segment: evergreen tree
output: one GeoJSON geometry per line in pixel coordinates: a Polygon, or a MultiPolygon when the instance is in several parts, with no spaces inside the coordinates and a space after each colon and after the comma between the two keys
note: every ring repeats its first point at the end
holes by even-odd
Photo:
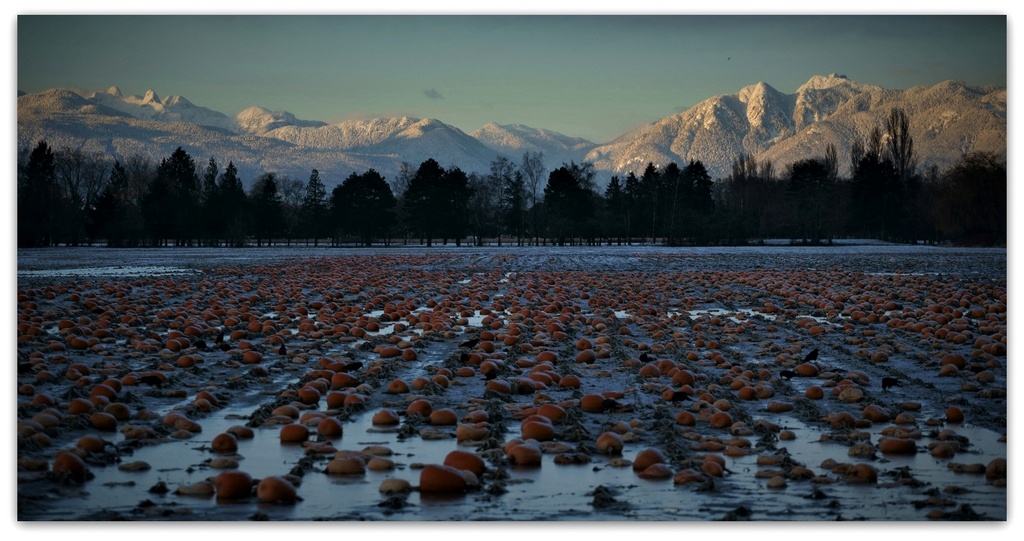
{"type": "Polygon", "coordinates": [[[145,197],[144,210],[148,227],[158,243],[173,238],[177,246],[190,245],[198,235],[200,181],[196,171],[195,161],[179,146],[171,156],[162,160],[156,171],[156,176],[145,197]]]}
{"type": "Polygon", "coordinates": [[[679,244],[682,233],[686,202],[692,197],[692,186],[685,182],[682,171],[675,162],[670,162],[664,169],[661,174],[662,194],[660,198],[662,202],[664,227],[664,234],[666,238],[666,243],[673,246],[679,244]]]}
{"type": "Polygon", "coordinates": [[[605,190],[604,196],[605,210],[607,216],[605,233],[611,243],[612,238],[616,239],[619,246],[623,245],[623,239],[627,236],[629,215],[625,192],[619,177],[615,174],[610,180],[605,190]]]}
{"type": "Polygon", "coordinates": [[[145,226],[153,246],[165,246],[168,240],[175,237],[177,233],[176,209],[174,199],[175,194],[170,179],[167,174],[159,174],[149,183],[141,205],[142,214],[145,221],[145,226]]]}
{"type": "Polygon", "coordinates": [[[59,190],[57,185],[54,153],[45,141],[40,141],[30,154],[19,178],[18,194],[18,247],[49,246],[55,242],[55,215],[59,206],[59,190]]]}
{"type": "Polygon", "coordinates": [[[461,240],[468,235],[470,222],[469,209],[469,202],[473,196],[473,192],[469,185],[468,176],[459,167],[454,167],[442,173],[439,196],[440,204],[440,209],[445,209],[440,213],[441,221],[440,231],[444,243],[447,244],[448,239],[453,239],[457,246],[461,246],[461,240]]]}
{"type": "Polygon", "coordinates": [[[544,191],[544,206],[549,214],[548,223],[556,243],[561,246],[568,240],[571,246],[577,238],[592,240],[596,237],[597,225],[594,213],[596,198],[593,169],[590,163],[578,164],[574,163],[564,164],[549,174],[548,181],[544,191]]]}
{"type": "Polygon", "coordinates": [[[304,236],[313,238],[314,246],[318,246],[318,240],[329,234],[330,226],[328,212],[326,188],[317,169],[313,169],[307,182],[301,208],[301,231],[304,236]]]}
{"type": "Polygon", "coordinates": [[[218,201],[218,228],[219,234],[229,241],[230,245],[237,247],[244,246],[249,227],[248,198],[233,162],[229,162],[224,171],[220,176],[217,193],[218,201]]]}
{"type": "Polygon", "coordinates": [[[341,230],[355,236],[363,246],[371,246],[374,238],[389,238],[395,214],[396,201],[390,186],[380,174],[371,169],[363,174],[353,173],[332,191],[331,206],[335,221],[341,230]]]}
{"type": "Polygon", "coordinates": [[[219,235],[217,229],[218,198],[217,193],[218,188],[217,181],[219,174],[219,167],[212,156],[203,172],[201,193],[199,206],[201,218],[199,222],[201,227],[200,234],[207,245],[214,246],[219,245],[219,235]]]}
{"type": "Polygon", "coordinates": [[[709,241],[711,233],[709,221],[714,211],[714,200],[712,194],[714,183],[701,161],[691,160],[687,166],[682,170],[681,181],[692,190],[692,196],[688,206],[692,216],[689,229],[691,237],[696,244],[705,244],[709,241]]]}
{"type": "Polygon", "coordinates": [[[411,229],[419,234],[429,248],[432,244],[433,238],[442,232],[440,225],[444,214],[453,211],[445,206],[447,202],[443,196],[442,180],[446,172],[434,159],[428,159],[421,164],[412,178],[404,195],[407,216],[411,229]]]}
{"type": "Polygon", "coordinates": [[[641,236],[650,236],[652,245],[656,243],[660,221],[659,208],[662,202],[660,197],[661,187],[661,176],[655,166],[649,162],[639,180],[639,198],[637,202],[642,211],[638,213],[640,232],[641,236]]]}
{"type": "Polygon", "coordinates": [[[639,235],[642,236],[639,225],[642,221],[641,215],[643,211],[642,206],[643,194],[641,190],[640,181],[634,172],[630,171],[626,176],[624,188],[625,200],[627,215],[626,223],[627,243],[632,244],[633,238],[639,235]]]}
{"type": "Polygon", "coordinates": [[[264,173],[257,180],[250,191],[249,202],[249,214],[252,234],[256,241],[257,247],[262,246],[262,241],[266,239],[268,246],[273,244],[273,239],[281,234],[285,226],[283,205],[278,187],[276,173],[264,173]]]}
{"type": "Polygon", "coordinates": [[[810,241],[817,242],[822,238],[828,213],[829,179],[829,169],[825,161],[814,159],[804,159],[792,165],[786,187],[786,191],[790,206],[791,223],[793,227],[791,236],[802,239],[805,244],[810,241]]]}
{"type": "Polygon", "coordinates": [[[527,232],[526,224],[527,214],[527,194],[524,176],[521,171],[516,170],[511,177],[505,179],[502,189],[502,207],[505,213],[503,218],[504,228],[516,237],[518,246],[522,246],[527,232]]]}

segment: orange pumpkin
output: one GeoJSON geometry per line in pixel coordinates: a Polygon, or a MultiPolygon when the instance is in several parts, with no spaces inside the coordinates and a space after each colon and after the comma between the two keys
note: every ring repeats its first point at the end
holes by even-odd
{"type": "Polygon", "coordinates": [[[237,470],[225,470],[216,476],[214,482],[216,490],[216,495],[219,500],[232,500],[246,498],[250,496],[252,492],[253,479],[248,473],[237,470]]]}
{"type": "Polygon", "coordinates": [[[261,480],[257,486],[257,499],[263,503],[281,503],[290,504],[296,502],[298,498],[295,486],[285,479],[277,476],[271,476],[261,480]]]}

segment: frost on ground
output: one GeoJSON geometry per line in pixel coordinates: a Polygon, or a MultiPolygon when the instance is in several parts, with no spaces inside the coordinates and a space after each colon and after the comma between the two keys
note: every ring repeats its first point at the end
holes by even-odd
{"type": "Polygon", "coordinates": [[[865,246],[674,249],[647,247],[535,248],[405,248],[353,250],[322,248],[104,250],[33,250],[18,252],[19,519],[272,520],[837,520],[1005,520],[1006,396],[1006,250],[865,246]],[[261,503],[257,492],[228,504],[202,487],[225,470],[243,470],[255,480],[282,475],[297,487],[298,500],[288,505],[261,503]],[[449,495],[422,490],[422,475],[457,449],[482,457],[488,468],[449,495]],[[365,464],[387,455],[354,475],[335,475],[341,458],[356,454],[365,464]],[[282,427],[305,425],[309,434],[300,444],[281,443],[282,427]],[[239,426],[253,430],[230,451],[218,450],[224,433],[241,434],[239,426]],[[377,489],[387,480],[410,483],[413,492],[384,495],[377,489]],[[321,434],[323,418],[338,419],[345,432],[339,437],[321,434]],[[383,410],[394,414],[398,425],[373,423],[383,410]],[[82,437],[99,436],[101,447],[84,450],[82,437]],[[450,409],[455,424],[433,418],[450,409]],[[661,466],[633,470],[651,459],[661,466]]]}

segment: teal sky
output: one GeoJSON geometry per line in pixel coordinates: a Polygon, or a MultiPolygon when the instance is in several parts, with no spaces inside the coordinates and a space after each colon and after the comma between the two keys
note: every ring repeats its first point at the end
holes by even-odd
{"type": "Polygon", "coordinates": [[[1007,16],[726,15],[496,16],[402,15],[270,15],[258,16],[202,15],[79,16],[19,15],[16,19],[17,90],[35,92],[59,86],[98,91],[117,84],[125,94],[141,95],[151,88],[162,98],[173,94],[232,116],[249,105],[287,111],[302,119],[328,121],[401,115],[439,119],[469,133],[492,121],[502,124],[520,123],[602,143],[640,125],[677,113],[711,96],[736,92],[747,85],[762,81],[789,94],[815,74],[841,73],[858,82],[896,88],[935,84],[952,78],[980,85],[1007,85],[1007,16]]]}

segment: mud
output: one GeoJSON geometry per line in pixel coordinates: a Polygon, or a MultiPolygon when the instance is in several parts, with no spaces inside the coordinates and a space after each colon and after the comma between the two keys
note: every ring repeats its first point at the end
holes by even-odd
{"type": "Polygon", "coordinates": [[[984,471],[1007,454],[1006,251],[882,245],[669,250],[651,247],[333,250],[312,248],[116,250],[94,249],[20,251],[18,255],[18,519],[26,521],[319,521],[542,521],[833,521],[1007,520],[1006,476],[984,471]],[[262,503],[253,495],[231,501],[184,491],[226,469],[239,469],[258,479],[289,475],[300,499],[292,503],[262,503]],[[463,491],[441,495],[418,490],[423,465],[440,463],[456,448],[484,457],[488,469],[463,491]],[[97,430],[87,414],[68,411],[74,398],[89,398],[97,383],[154,373],[163,377],[122,386],[111,399],[131,412],[111,430],[97,430]],[[525,419],[542,404],[559,404],[566,415],[553,423],[555,438],[535,443],[544,452],[539,465],[518,465],[509,450],[525,419]],[[301,422],[274,413],[285,405],[342,421],[341,438],[319,435],[313,422],[307,443],[281,443],[280,426],[301,422]],[[464,425],[475,411],[486,419],[487,437],[459,441],[457,425],[433,425],[427,417],[405,411],[417,398],[454,411],[464,425]],[[349,476],[324,473],[337,451],[364,452],[387,448],[392,467],[349,476]],[[315,403],[298,401],[299,391],[316,380],[331,381],[326,364],[354,363],[352,387],[329,387],[315,403]],[[644,477],[631,466],[645,449],[659,450],[669,476],[644,477]],[[88,467],[81,482],[52,467],[59,452],[72,449],[88,467]],[[254,431],[230,452],[213,451],[213,438],[243,425],[254,431]],[[883,436],[914,440],[911,454],[882,453],[883,436]],[[815,348],[814,376],[782,377],[815,348]],[[495,364],[508,392],[494,391],[480,369],[486,360],[495,364]],[[599,453],[597,437],[615,431],[623,441],[621,452],[599,453]],[[681,389],[679,371],[693,375],[686,399],[666,401],[664,389],[681,389]],[[379,492],[384,479],[405,479],[414,489],[397,495],[379,492]],[[600,393],[613,401],[597,412],[581,408],[583,397],[600,393]],[[373,425],[371,417],[384,408],[400,414],[398,426],[373,425]],[[102,451],[85,452],[75,443],[90,433],[105,441],[102,451]],[[328,407],[328,391],[361,396],[345,406],[328,407]],[[185,431],[166,422],[171,411],[195,423],[185,431]],[[387,393],[394,379],[417,387],[406,394],[387,393]],[[384,355],[388,345],[415,352],[412,359],[384,355]],[[191,326],[198,330],[185,345],[169,339],[191,326]],[[542,351],[555,355],[548,370],[535,370],[542,351]],[[887,420],[866,420],[871,404],[889,414],[887,420]],[[223,347],[215,341],[220,330],[240,332],[223,347]],[[963,358],[955,373],[941,371],[951,355],[963,358]],[[580,387],[561,386],[553,377],[577,376],[580,387]],[[488,331],[494,335],[471,348],[459,345],[488,331]],[[714,412],[726,412],[731,423],[712,426],[714,412]],[[964,414],[961,423],[946,418],[953,405],[964,414]],[[882,377],[895,378],[900,384],[883,391],[882,377]],[[680,424],[680,412],[690,412],[695,423],[680,424]],[[808,398],[811,386],[821,387],[823,398],[808,398]]]}

